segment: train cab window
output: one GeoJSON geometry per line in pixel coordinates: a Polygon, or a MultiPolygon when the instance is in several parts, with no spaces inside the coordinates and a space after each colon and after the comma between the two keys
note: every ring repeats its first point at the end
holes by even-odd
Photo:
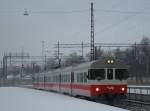
{"type": "Polygon", "coordinates": [[[112,80],[113,78],[113,69],[107,69],[107,78],[108,80],[112,80]]]}
{"type": "Polygon", "coordinates": [[[105,79],[105,70],[103,69],[91,69],[89,72],[88,78],[92,80],[101,80],[105,79]]]}
{"type": "Polygon", "coordinates": [[[120,80],[126,80],[128,78],[129,74],[127,70],[128,69],[116,69],[115,72],[115,79],[120,80]]]}

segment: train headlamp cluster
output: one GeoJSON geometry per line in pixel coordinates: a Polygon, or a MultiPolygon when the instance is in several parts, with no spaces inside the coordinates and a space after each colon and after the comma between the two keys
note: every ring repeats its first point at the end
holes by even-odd
{"type": "Polygon", "coordinates": [[[108,65],[109,64],[113,64],[114,62],[114,60],[107,60],[108,65]]]}

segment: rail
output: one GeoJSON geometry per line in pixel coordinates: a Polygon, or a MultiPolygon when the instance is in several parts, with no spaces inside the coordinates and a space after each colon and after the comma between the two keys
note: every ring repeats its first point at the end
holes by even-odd
{"type": "Polygon", "coordinates": [[[135,101],[139,101],[136,103],[148,103],[149,105],[150,101],[150,86],[128,86],[128,97],[127,95],[128,100],[132,101],[130,100],[135,101]]]}

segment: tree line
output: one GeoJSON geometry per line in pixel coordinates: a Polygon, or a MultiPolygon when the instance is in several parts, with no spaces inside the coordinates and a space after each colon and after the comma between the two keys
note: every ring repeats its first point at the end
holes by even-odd
{"type": "MultiPolygon", "coordinates": [[[[129,79],[133,79],[137,82],[141,82],[140,83],[147,81],[145,82],[150,82],[150,47],[150,39],[148,37],[144,36],[140,42],[140,43],[137,44],[137,43],[131,45],[125,48],[118,48],[111,51],[107,50],[103,50],[101,47],[95,48],[95,58],[96,60],[99,59],[104,56],[112,56],[125,62],[126,65],[128,66],[130,77],[129,79]]],[[[69,66],[75,64],[79,64],[88,61],[90,61],[90,52],[85,55],[87,56],[83,58],[83,57],[74,52],[69,55],[69,58],[68,58],[61,62],[61,65],[65,66],[69,66]]],[[[55,64],[56,65],[58,64],[53,60],[48,61],[47,65],[48,67],[48,69],[54,68],[55,64]]]]}
{"type": "MultiPolygon", "coordinates": [[[[99,59],[104,56],[112,56],[125,62],[125,64],[127,64],[129,70],[130,78],[131,79],[136,79],[134,80],[139,81],[142,83],[145,79],[145,81],[149,81],[150,75],[150,40],[149,38],[144,36],[140,42],[140,43],[136,44],[138,43],[132,44],[132,45],[125,48],[119,48],[111,50],[112,51],[102,49],[101,47],[95,47],[95,58],[96,60],[99,59]]],[[[32,74],[58,68],[60,67],[64,67],[85,62],[90,61],[90,52],[85,55],[87,56],[83,57],[79,55],[75,52],[74,52],[65,58],[59,59],[59,60],[56,58],[48,58],[46,59],[44,64],[43,65],[39,65],[35,62],[30,63],[30,64],[23,67],[23,73],[26,74],[32,74]]],[[[14,68],[14,70],[11,70],[11,72],[14,76],[20,73],[20,68],[14,68]]]]}

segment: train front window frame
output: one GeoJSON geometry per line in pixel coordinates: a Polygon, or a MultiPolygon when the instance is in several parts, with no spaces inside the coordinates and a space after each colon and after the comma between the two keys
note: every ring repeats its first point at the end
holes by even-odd
{"type": "Polygon", "coordinates": [[[113,80],[113,70],[114,69],[110,68],[108,69],[107,70],[107,79],[109,80],[113,80]]]}
{"type": "Polygon", "coordinates": [[[88,78],[90,80],[104,80],[105,78],[105,69],[89,69],[88,73],[89,71],[88,78]]]}

